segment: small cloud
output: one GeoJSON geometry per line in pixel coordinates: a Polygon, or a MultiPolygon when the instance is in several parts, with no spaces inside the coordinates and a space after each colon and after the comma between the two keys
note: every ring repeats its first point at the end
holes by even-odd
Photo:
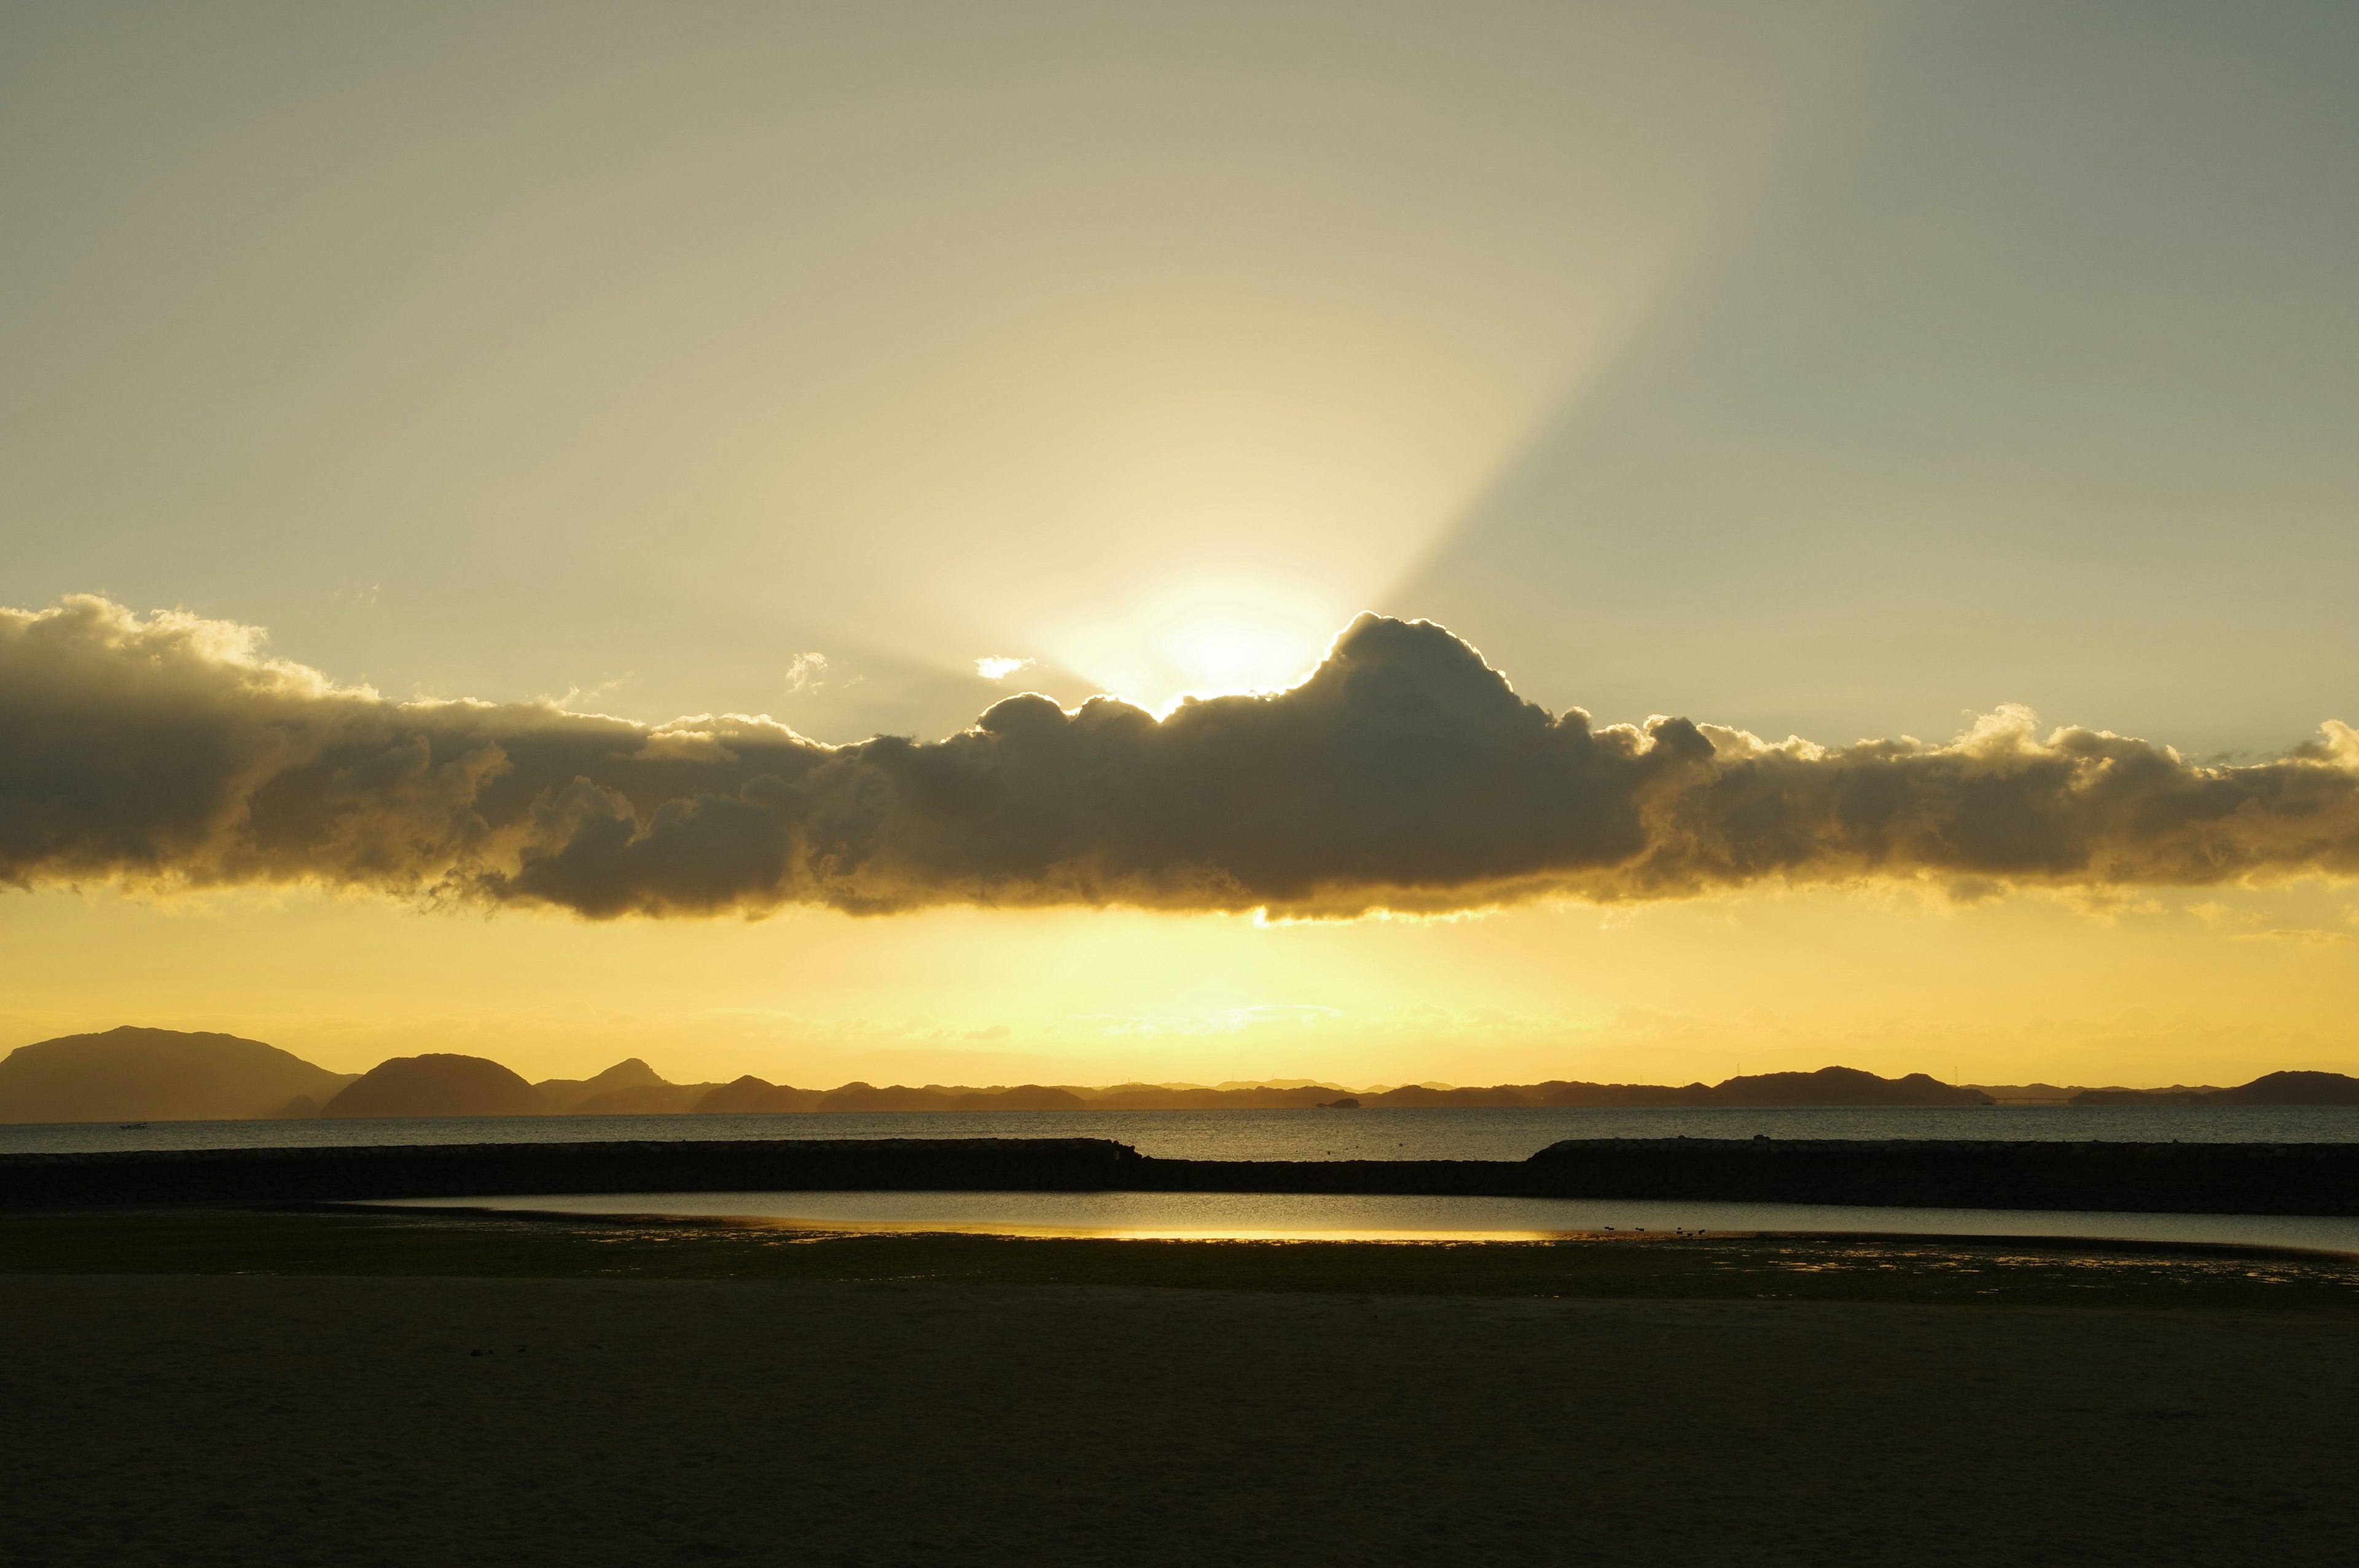
{"type": "Polygon", "coordinates": [[[995,1040],[1007,1038],[1012,1032],[1006,1024],[995,1024],[986,1027],[966,1031],[962,1037],[971,1040],[995,1040]]]}
{"type": "Polygon", "coordinates": [[[985,680],[998,681],[1033,665],[1034,660],[995,655],[977,658],[974,662],[977,674],[985,680]]]}
{"type": "Polygon", "coordinates": [[[629,672],[586,687],[571,684],[562,695],[541,694],[538,700],[549,706],[563,711],[575,711],[577,704],[586,701],[592,701],[614,691],[634,678],[629,672]]]}
{"type": "MultiPolygon", "coordinates": [[[[2125,915],[2163,914],[2168,906],[2154,897],[2134,897],[2110,888],[2060,889],[2049,895],[2085,916],[2104,925],[2115,925],[2125,915]]],[[[2009,890],[2001,885],[1996,891],[2001,896],[2009,890]]],[[[2210,923],[2211,916],[2198,916],[2210,923]]]]}
{"type": "Polygon", "coordinates": [[[2232,941],[2274,941],[2317,946],[2349,944],[2353,939],[2349,934],[2320,928],[2277,928],[2232,936],[2232,941]]]}
{"type": "Polygon", "coordinates": [[[791,661],[787,672],[788,687],[791,691],[815,689],[823,684],[821,678],[829,667],[829,661],[823,654],[811,650],[799,654],[791,661]]]}

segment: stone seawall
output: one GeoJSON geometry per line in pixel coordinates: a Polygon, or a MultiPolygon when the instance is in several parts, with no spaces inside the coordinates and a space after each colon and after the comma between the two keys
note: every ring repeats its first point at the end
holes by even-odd
{"type": "Polygon", "coordinates": [[[1888,1206],[2343,1216],[2359,1214],[2359,1144],[2136,1143],[2104,1141],[1671,1140],[1574,1140],[1555,1144],[1527,1162],[1555,1193],[1599,1197],[1680,1198],[1888,1206]]]}
{"type": "Polygon", "coordinates": [[[1141,1160],[1125,1145],[1098,1139],[998,1140],[902,1140],[659,1141],[564,1143],[433,1144],[299,1149],[275,1148],[0,1156],[0,1207],[33,1207],[249,1201],[345,1201],[403,1197],[751,1190],[1102,1190],[1117,1184],[1115,1168],[1141,1160]]]}
{"type": "Polygon", "coordinates": [[[1527,1196],[1769,1202],[1894,1206],[2345,1216],[2359,1214],[2359,1145],[1907,1141],[1603,1140],[1561,1141],[1523,1162],[1431,1161],[1233,1162],[1154,1159],[1099,1138],[525,1143],[0,1155],[0,1207],[31,1207],[641,1192],[830,1190],[1124,1191],[1527,1196]]]}

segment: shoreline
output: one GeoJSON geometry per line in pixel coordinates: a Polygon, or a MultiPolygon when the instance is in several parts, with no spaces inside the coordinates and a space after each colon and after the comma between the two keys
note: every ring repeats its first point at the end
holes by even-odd
{"type": "Polygon", "coordinates": [[[1051,1239],[1222,1244],[1429,1246],[1598,1244],[1641,1245],[1662,1242],[1770,1243],[2004,1249],[2021,1252],[2281,1260],[2324,1260],[2359,1263],[2359,1249],[2273,1243],[1971,1231],[1858,1230],[1832,1228],[1741,1227],[1690,1229],[1603,1228],[1520,1232],[1462,1232],[1397,1233],[1374,1237],[1350,1233],[1268,1235],[1142,1234],[1105,1227],[782,1218],[658,1211],[624,1212],[357,1202],[271,1206],[274,1212],[443,1217],[559,1226],[590,1223],[699,1230],[770,1232],[806,1237],[969,1237],[1014,1240],[1051,1239]]]}
{"type": "Polygon", "coordinates": [[[1013,1236],[937,1230],[821,1229],[656,1217],[471,1212],[309,1204],[0,1213],[0,1276],[134,1274],[879,1281],[921,1280],[973,1284],[1082,1285],[1386,1295],[1679,1300],[1882,1302],[1891,1303],[2256,1311],[2344,1315],[2359,1313],[2359,1256],[2265,1247],[1989,1237],[1752,1232],[1711,1234],[1621,1233],[1538,1240],[1172,1238],[1013,1236]]]}
{"type": "Polygon", "coordinates": [[[1151,1158],[1113,1140],[1082,1138],[857,1139],[408,1144],[357,1147],[275,1147],[0,1155],[0,1209],[169,1203],[321,1201],[606,1193],[798,1191],[987,1191],[1371,1195],[1793,1203],[1852,1206],[2325,1217],[2359,1216],[2359,1144],[1779,1139],[1667,1138],[1563,1140],[1524,1160],[1202,1160],[1151,1158]]]}

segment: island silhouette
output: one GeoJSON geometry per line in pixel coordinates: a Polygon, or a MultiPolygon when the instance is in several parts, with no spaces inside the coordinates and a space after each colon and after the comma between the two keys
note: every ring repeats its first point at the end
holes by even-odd
{"type": "Polygon", "coordinates": [[[20,1046],[0,1060],[0,1122],[77,1122],[143,1119],[248,1119],[281,1115],[290,1104],[324,1105],[361,1075],[332,1072],[267,1044],[226,1033],[191,1033],[126,1025],[102,1033],[68,1035],[20,1046]]]}
{"type": "MultiPolygon", "coordinates": [[[[1759,1074],[1678,1086],[1555,1080],[1469,1087],[1423,1084],[1361,1088],[1301,1079],[1209,1086],[1128,1083],[1107,1086],[879,1086],[857,1081],[827,1089],[780,1085],[749,1074],[725,1083],[670,1083],[641,1058],[628,1058],[589,1078],[530,1081],[490,1058],[442,1051],[393,1057],[359,1075],[332,1072],[275,1046],[234,1035],[126,1026],[24,1044],[0,1060],[0,1123],[266,1119],[270,1118],[489,1117],[838,1112],[1040,1111],[1351,1108],[1872,1108],[1993,1106],[2014,1096],[1914,1073],[1889,1078],[1849,1066],[1759,1074]]],[[[2083,1106],[2359,1106],[2359,1079],[2329,1071],[2277,1071],[2232,1088],[2040,1088],[2039,1099],[2083,1106]]]]}

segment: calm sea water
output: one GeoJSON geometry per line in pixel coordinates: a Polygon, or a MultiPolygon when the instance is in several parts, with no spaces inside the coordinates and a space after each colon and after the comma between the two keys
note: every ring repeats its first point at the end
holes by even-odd
{"type": "Polygon", "coordinates": [[[274,1147],[364,1146],[425,1143],[834,1138],[1093,1137],[1115,1140],[1153,1157],[1217,1159],[1522,1159],[1552,1142],[1570,1138],[1956,1139],[2359,1142],[2359,1108],[2223,1108],[1997,1107],[1902,1108],[1573,1108],[990,1112],[415,1119],[155,1123],[136,1130],[107,1124],[0,1124],[0,1152],[274,1147]]]}
{"type": "Polygon", "coordinates": [[[2056,1238],[2213,1243],[2359,1253],[2359,1218],[1895,1208],[1720,1202],[1342,1195],[964,1192],[741,1192],[539,1195],[404,1200],[388,1207],[461,1207],[565,1213],[757,1220],[810,1229],[958,1231],[1006,1235],[1082,1235],[1134,1238],[1328,1239],[1534,1239],[1571,1234],[1688,1229],[2056,1238]]]}

